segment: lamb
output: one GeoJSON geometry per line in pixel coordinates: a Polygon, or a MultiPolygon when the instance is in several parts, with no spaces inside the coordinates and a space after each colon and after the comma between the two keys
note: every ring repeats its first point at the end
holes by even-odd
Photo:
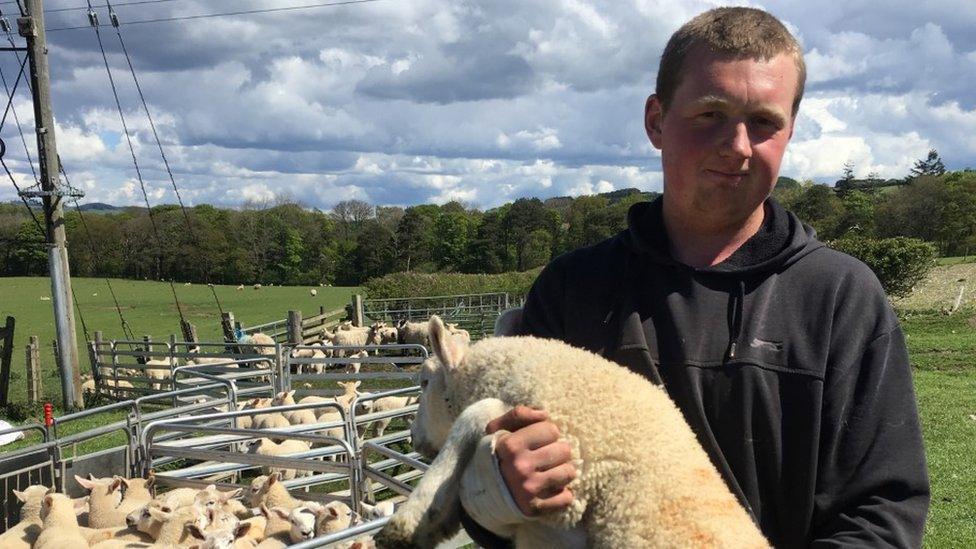
{"type": "MultiPolygon", "coordinates": [[[[361,366],[361,362],[350,362],[346,368],[346,373],[359,373],[361,366]]],[[[352,355],[348,358],[354,359],[359,358],[365,358],[369,356],[368,351],[362,350],[352,355]]]]}
{"type": "Polygon", "coordinates": [[[187,525],[187,531],[192,537],[202,541],[191,546],[191,549],[232,549],[238,546],[238,540],[246,539],[252,527],[252,523],[246,522],[233,522],[235,523],[217,529],[211,528],[204,530],[200,529],[198,525],[192,523],[187,525]]]}
{"type": "MultiPolygon", "coordinates": [[[[297,410],[281,412],[281,415],[288,421],[290,425],[305,425],[317,423],[315,412],[311,409],[301,409],[297,410]]],[[[272,402],[272,406],[288,406],[296,404],[293,397],[295,392],[293,389],[292,391],[277,393],[272,402]]]]}
{"type": "Polygon", "coordinates": [[[398,331],[396,327],[390,327],[383,325],[374,325],[370,333],[369,344],[373,345],[392,344],[397,343],[398,339],[398,331]]]}
{"type": "MultiPolygon", "coordinates": [[[[372,412],[384,412],[406,407],[418,403],[418,396],[414,395],[408,396],[390,396],[377,399],[372,405],[372,412]]],[[[385,418],[375,421],[375,436],[380,437],[384,435],[386,429],[392,421],[393,418],[385,418]]]]}
{"type": "Polygon", "coordinates": [[[350,507],[341,501],[333,501],[324,505],[316,504],[312,504],[312,509],[316,515],[315,528],[316,535],[321,536],[337,532],[349,528],[352,523],[353,513],[350,507]]]}
{"type": "Polygon", "coordinates": [[[245,285],[241,284],[236,287],[237,292],[238,291],[242,291],[244,290],[244,286],[245,285]]]}
{"type": "Polygon", "coordinates": [[[310,289],[310,295],[313,297],[317,296],[317,290],[315,289],[310,289]]]}
{"type": "Polygon", "coordinates": [[[234,498],[239,497],[244,490],[238,489],[225,492],[219,491],[213,483],[198,492],[193,503],[208,511],[214,511],[226,513],[237,518],[246,518],[251,516],[250,511],[234,498]]]}
{"type": "MultiPolygon", "coordinates": [[[[264,398],[255,398],[246,402],[241,410],[259,409],[269,407],[272,399],[264,398]]],[[[255,423],[255,416],[238,416],[236,420],[238,428],[247,429],[251,429],[255,423]]]]}
{"type": "Polygon", "coordinates": [[[296,508],[289,510],[278,507],[270,508],[271,512],[290,524],[289,536],[291,543],[299,543],[316,537],[338,532],[347,528],[352,524],[352,511],[346,504],[338,501],[334,501],[324,505],[316,502],[306,502],[296,508]]]}
{"type": "Polygon", "coordinates": [[[107,528],[124,526],[126,517],[138,505],[131,508],[121,508],[123,498],[122,487],[122,481],[119,477],[109,478],[96,478],[92,476],[88,479],[75,475],[76,482],[90,492],[89,508],[90,506],[88,523],[91,528],[107,528]]]}
{"type": "Polygon", "coordinates": [[[278,429],[288,427],[292,424],[280,413],[276,412],[271,412],[254,416],[253,427],[255,429],[278,429]]]}
{"type": "Polygon", "coordinates": [[[471,508],[479,502],[460,485],[473,482],[465,469],[478,446],[495,439],[484,434],[487,422],[519,404],[546,410],[571,447],[579,474],[569,487],[575,497],[571,507],[536,520],[493,525],[493,532],[514,539],[516,547],[549,547],[572,529],[585,536],[588,547],[770,547],[723,481],[676,406],[661,389],[640,376],[598,356],[557,341],[526,337],[490,338],[469,346],[451,336],[438,317],[430,318],[430,336],[435,358],[426,362],[421,371],[422,392],[417,418],[410,427],[416,449],[427,456],[437,455],[421,482],[376,538],[379,547],[429,547],[458,531],[460,505],[471,508]]]}
{"type": "Polygon", "coordinates": [[[257,332],[245,337],[240,343],[251,347],[245,350],[258,355],[273,356],[276,352],[274,339],[263,333],[257,332]]]}
{"type": "Polygon", "coordinates": [[[251,485],[251,491],[245,497],[249,506],[254,507],[259,507],[262,505],[266,505],[270,507],[282,507],[290,510],[303,504],[304,502],[293,497],[290,494],[281,482],[281,478],[280,473],[275,472],[267,476],[259,476],[252,480],[251,485]]]}
{"type": "Polygon", "coordinates": [[[414,322],[404,319],[399,322],[397,326],[398,332],[398,342],[402,344],[417,344],[427,346],[429,345],[429,326],[427,322],[414,322]]]}
{"type": "Polygon", "coordinates": [[[348,411],[351,404],[354,399],[362,394],[358,391],[358,387],[361,385],[361,381],[342,382],[336,382],[340,387],[344,389],[344,393],[335,397],[335,401],[341,405],[343,409],[348,411]]]}
{"type": "Polygon", "coordinates": [[[449,329],[448,330],[454,337],[459,339],[466,344],[470,343],[471,340],[469,331],[456,327],[458,326],[454,323],[449,323],[445,326],[449,329]]]}
{"type": "Polygon", "coordinates": [[[150,535],[158,545],[171,545],[186,544],[189,540],[188,526],[192,524],[203,530],[208,524],[208,516],[205,510],[196,505],[181,506],[177,507],[175,500],[169,500],[165,504],[153,503],[146,506],[136,525],[139,531],[150,535]]]}
{"type": "MultiPolygon", "coordinates": [[[[267,438],[261,438],[252,442],[248,449],[248,453],[270,456],[285,456],[309,451],[310,447],[308,442],[297,440],[285,440],[278,444],[267,438]]],[[[294,469],[285,469],[273,467],[262,467],[263,472],[272,474],[276,473],[280,473],[280,478],[286,480],[291,480],[299,476],[305,476],[309,473],[306,471],[297,471],[294,469]]]]}
{"type": "Polygon", "coordinates": [[[376,505],[370,505],[366,503],[359,503],[362,510],[362,518],[368,521],[382,518],[393,515],[395,511],[395,503],[393,499],[389,499],[377,503],[376,505]]]}
{"type": "MultiPolygon", "coordinates": [[[[332,339],[333,346],[341,346],[360,347],[368,345],[374,331],[374,327],[350,327],[346,329],[339,328],[332,339]]],[[[344,356],[344,350],[335,350],[340,356],[344,356]]]]}
{"type": "Polygon", "coordinates": [[[152,386],[154,390],[161,390],[164,385],[168,388],[171,385],[169,381],[172,376],[172,367],[169,360],[151,359],[153,360],[147,360],[145,364],[146,368],[144,372],[147,377],[153,379],[152,386]]]}
{"type": "Polygon", "coordinates": [[[71,498],[62,494],[55,493],[45,495],[43,499],[40,513],[42,522],[41,530],[33,545],[33,549],[51,549],[84,548],[90,547],[79,526],[75,511],[75,505],[71,498]]]}
{"type": "Polygon", "coordinates": [[[2,534],[0,534],[0,547],[14,549],[30,549],[40,533],[41,527],[41,510],[44,498],[49,493],[53,494],[55,490],[39,485],[28,486],[23,492],[13,490],[14,496],[23,503],[20,511],[19,522],[2,534]]]}

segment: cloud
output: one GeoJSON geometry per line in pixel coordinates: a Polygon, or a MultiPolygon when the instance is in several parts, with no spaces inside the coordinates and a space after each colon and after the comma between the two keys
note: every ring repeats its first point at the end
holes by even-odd
{"type": "MultiPolygon", "coordinates": [[[[174,177],[186,202],[232,206],[289,195],[311,207],[326,208],[348,197],[399,205],[457,200],[488,208],[522,196],[576,195],[621,188],[661,189],[660,154],[649,145],[642,124],[643,102],[653,89],[659,55],[670,34],[692,16],[719,3],[709,0],[497,0],[492,2],[390,1],[259,15],[122,26],[122,32],[174,177]]],[[[976,3],[959,0],[850,2],[778,2],[765,4],[799,36],[807,56],[809,86],[783,166],[783,175],[831,182],[839,178],[845,161],[853,162],[859,175],[901,176],[931,148],[937,148],[951,170],[976,165],[976,99],[970,84],[976,77],[976,3]]],[[[73,183],[86,189],[88,200],[140,205],[142,195],[95,36],[87,29],[49,33],[52,86],[59,146],[73,183]]],[[[154,202],[176,202],[171,184],[115,32],[101,33],[144,183],[154,202]]],[[[201,0],[116,7],[123,22],[218,12],[229,8],[201,0]]],[[[8,146],[7,161],[22,182],[32,178],[15,124],[9,119],[1,132],[8,146]]],[[[33,148],[32,109],[22,84],[15,106],[29,145],[33,148]]],[[[50,12],[48,28],[86,24],[85,11],[50,12]]],[[[238,0],[235,11],[270,7],[264,0],[238,0]]],[[[0,59],[5,76],[17,74],[13,56],[0,59]]]]}

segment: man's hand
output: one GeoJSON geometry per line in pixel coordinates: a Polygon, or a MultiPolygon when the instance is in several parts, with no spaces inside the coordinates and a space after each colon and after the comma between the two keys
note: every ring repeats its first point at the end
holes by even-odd
{"type": "Polygon", "coordinates": [[[559,431],[555,424],[549,421],[547,412],[522,406],[517,406],[504,415],[489,422],[486,428],[488,435],[500,430],[511,431],[508,435],[501,437],[496,444],[496,451],[502,476],[514,500],[523,514],[533,516],[566,508],[571,504],[574,494],[566,487],[577,475],[576,467],[571,463],[571,449],[569,444],[559,440],[559,431]]]}

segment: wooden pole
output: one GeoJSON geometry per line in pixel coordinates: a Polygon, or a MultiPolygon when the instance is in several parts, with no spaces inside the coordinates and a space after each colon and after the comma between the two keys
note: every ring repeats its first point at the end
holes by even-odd
{"type": "Polygon", "coordinates": [[[364,322],[363,300],[361,294],[354,294],[352,297],[352,322],[354,326],[363,326],[364,322]]]}
{"type": "Polygon", "coordinates": [[[9,384],[11,363],[14,340],[15,318],[11,316],[7,316],[5,326],[0,331],[0,366],[0,406],[5,406],[8,402],[9,384]]]}
{"type": "Polygon", "coordinates": [[[28,403],[33,404],[41,402],[43,398],[42,378],[39,357],[39,342],[37,336],[30,336],[28,345],[26,347],[27,385],[28,399],[28,403]]]}
{"type": "Polygon", "coordinates": [[[18,28],[20,35],[26,38],[30,68],[30,79],[33,96],[41,190],[37,195],[42,199],[44,208],[56,333],[59,344],[58,367],[60,373],[65,409],[83,408],[84,402],[81,385],[70,277],[62,203],[65,194],[61,188],[59,177],[60,164],[56,146],[54,118],[51,101],[48,52],[42,0],[26,0],[27,15],[18,19],[18,28]]]}
{"type": "Polygon", "coordinates": [[[287,329],[287,339],[290,344],[296,345],[300,345],[303,343],[302,332],[302,311],[288,310],[287,329]]]}

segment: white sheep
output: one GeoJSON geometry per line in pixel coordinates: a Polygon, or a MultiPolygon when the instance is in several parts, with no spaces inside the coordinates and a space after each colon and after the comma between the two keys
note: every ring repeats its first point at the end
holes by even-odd
{"type": "Polygon", "coordinates": [[[415,448],[428,456],[440,451],[421,481],[376,539],[379,547],[429,547],[458,531],[461,502],[477,505],[476,498],[459,487],[471,456],[484,437],[486,423],[519,404],[546,410],[571,448],[578,474],[569,487],[575,497],[570,507],[535,520],[495,525],[494,532],[514,540],[517,547],[549,547],[573,529],[585,536],[588,547],[766,547],[770,546],[724,482],[679,411],[663,389],[632,372],[591,353],[557,341],[527,337],[487,339],[469,347],[451,336],[438,317],[431,317],[430,336],[435,358],[424,363],[421,372],[422,392],[418,414],[411,429],[415,448]]]}
{"type": "MultiPolygon", "coordinates": [[[[248,453],[267,456],[286,456],[297,453],[308,452],[310,448],[309,443],[304,441],[291,439],[276,443],[267,438],[261,438],[251,442],[248,448],[248,453]]],[[[266,466],[261,469],[266,474],[280,473],[280,478],[287,480],[291,480],[299,476],[305,476],[311,473],[307,471],[292,469],[285,469],[278,467],[268,467],[266,466]]]]}
{"type": "Polygon", "coordinates": [[[178,506],[176,500],[170,500],[165,503],[155,501],[145,506],[144,511],[137,522],[136,527],[139,531],[150,535],[158,545],[186,545],[190,540],[188,526],[193,524],[202,530],[208,526],[208,514],[202,507],[195,505],[178,506]]]}
{"type": "Polygon", "coordinates": [[[221,512],[237,518],[246,518],[252,516],[251,512],[238,501],[235,498],[239,497],[244,490],[239,488],[234,490],[223,492],[217,489],[215,484],[211,484],[198,492],[194,499],[194,504],[208,511],[221,512]]]}
{"type": "Polygon", "coordinates": [[[40,533],[41,527],[41,509],[45,495],[56,493],[52,489],[38,485],[27,486],[24,491],[13,490],[14,495],[23,504],[20,511],[19,522],[0,535],[0,547],[15,549],[30,549],[40,533]]]}
{"type": "MultiPolygon", "coordinates": [[[[191,546],[190,549],[233,549],[239,546],[238,542],[241,540],[246,540],[253,525],[253,523],[241,521],[219,528],[207,528],[206,530],[200,529],[198,525],[192,523],[187,525],[187,530],[190,535],[200,541],[191,546]]],[[[240,546],[253,546],[253,544],[247,543],[240,546]]]]}
{"type": "Polygon", "coordinates": [[[263,505],[270,507],[282,507],[288,509],[292,509],[304,503],[303,501],[292,497],[288,491],[281,482],[281,475],[276,472],[266,476],[264,475],[254,478],[251,483],[250,491],[246,493],[245,498],[247,505],[253,508],[259,507],[263,505]]]}
{"type": "Polygon", "coordinates": [[[369,341],[369,344],[374,345],[394,344],[398,342],[398,328],[382,325],[378,326],[374,325],[371,329],[369,341]]]}
{"type": "Polygon", "coordinates": [[[153,359],[145,361],[145,368],[144,372],[147,377],[153,380],[152,387],[155,390],[160,390],[164,387],[169,388],[172,375],[172,365],[169,359],[153,359]]]}
{"type": "Polygon", "coordinates": [[[42,523],[40,532],[33,545],[33,549],[53,549],[86,548],[90,546],[88,541],[84,536],[79,526],[76,515],[74,502],[66,495],[56,493],[45,495],[42,500],[40,515],[42,523]]]}
{"type": "Polygon", "coordinates": [[[313,297],[317,296],[317,290],[315,289],[310,289],[310,295],[313,297]]]}
{"type": "Polygon", "coordinates": [[[413,322],[405,319],[400,321],[397,326],[398,332],[398,341],[402,344],[417,344],[427,346],[429,345],[429,324],[426,322],[413,322]]]}
{"type": "MultiPolygon", "coordinates": [[[[248,410],[265,408],[271,405],[271,398],[255,398],[247,401],[241,409],[242,410],[248,410]]],[[[237,427],[243,429],[250,429],[254,427],[255,421],[255,416],[240,416],[236,418],[237,427]]]]}
{"type": "Polygon", "coordinates": [[[244,286],[243,284],[239,284],[236,288],[237,291],[242,291],[244,290],[244,286]]]}
{"type": "MultiPolygon", "coordinates": [[[[413,395],[407,396],[392,396],[380,398],[373,402],[371,408],[371,412],[386,412],[406,407],[418,403],[418,396],[413,395]]],[[[385,418],[375,421],[375,436],[380,437],[384,435],[386,429],[394,418],[385,418]]],[[[368,430],[369,426],[365,429],[368,430]]]]}
{"type": "Polygon", "coordinates": [[[459,340],[466,344],[471,342],[470,334],[467,330],[456,327],[458,326],[454,323],[447,323],[446,326],[448,330],[455,338],[459,338],[459,340]]]}
{"type": "Polygon", "coordinates": [[[121,507],[123,498],[122,481],[119,477],[109,478],[96,478],[92,476],[88,479],[75,475],[76,482],[82,487],[89,491],[89,512],[88,525],[92,528],[107,528],[125,525],[126,515],[142,504],[126,510],[121,507]]]}
{"type": "Polygon", "coordinates": [[[262,284],[256,283],[253,285],[253,289],[255,290],[259,290],[262,288],[262,284]]]}
{"type": "Polygon", "coordinates": [[[388,499],[377,503],[376,505],[371,505],[361,501],[360,505],[362,512],[362,518],[368,521],[383,518],[388,516],[392,516],[395,512],[395,501],[392,499],[388,499]]]}
{"type": "MultiPolygon", "coordinates": [[[[317,422],[316,416],[314,410],[312,408],[281,412],[281,415],[288,421],[290,425],[304,425],[313,424],[317,422]]],[[[272,406],[286,406],[295,405],[296,403],[293,397],[296,390],[285,392],[281,392],[277,393],[272,402],[272,406]]]]}

